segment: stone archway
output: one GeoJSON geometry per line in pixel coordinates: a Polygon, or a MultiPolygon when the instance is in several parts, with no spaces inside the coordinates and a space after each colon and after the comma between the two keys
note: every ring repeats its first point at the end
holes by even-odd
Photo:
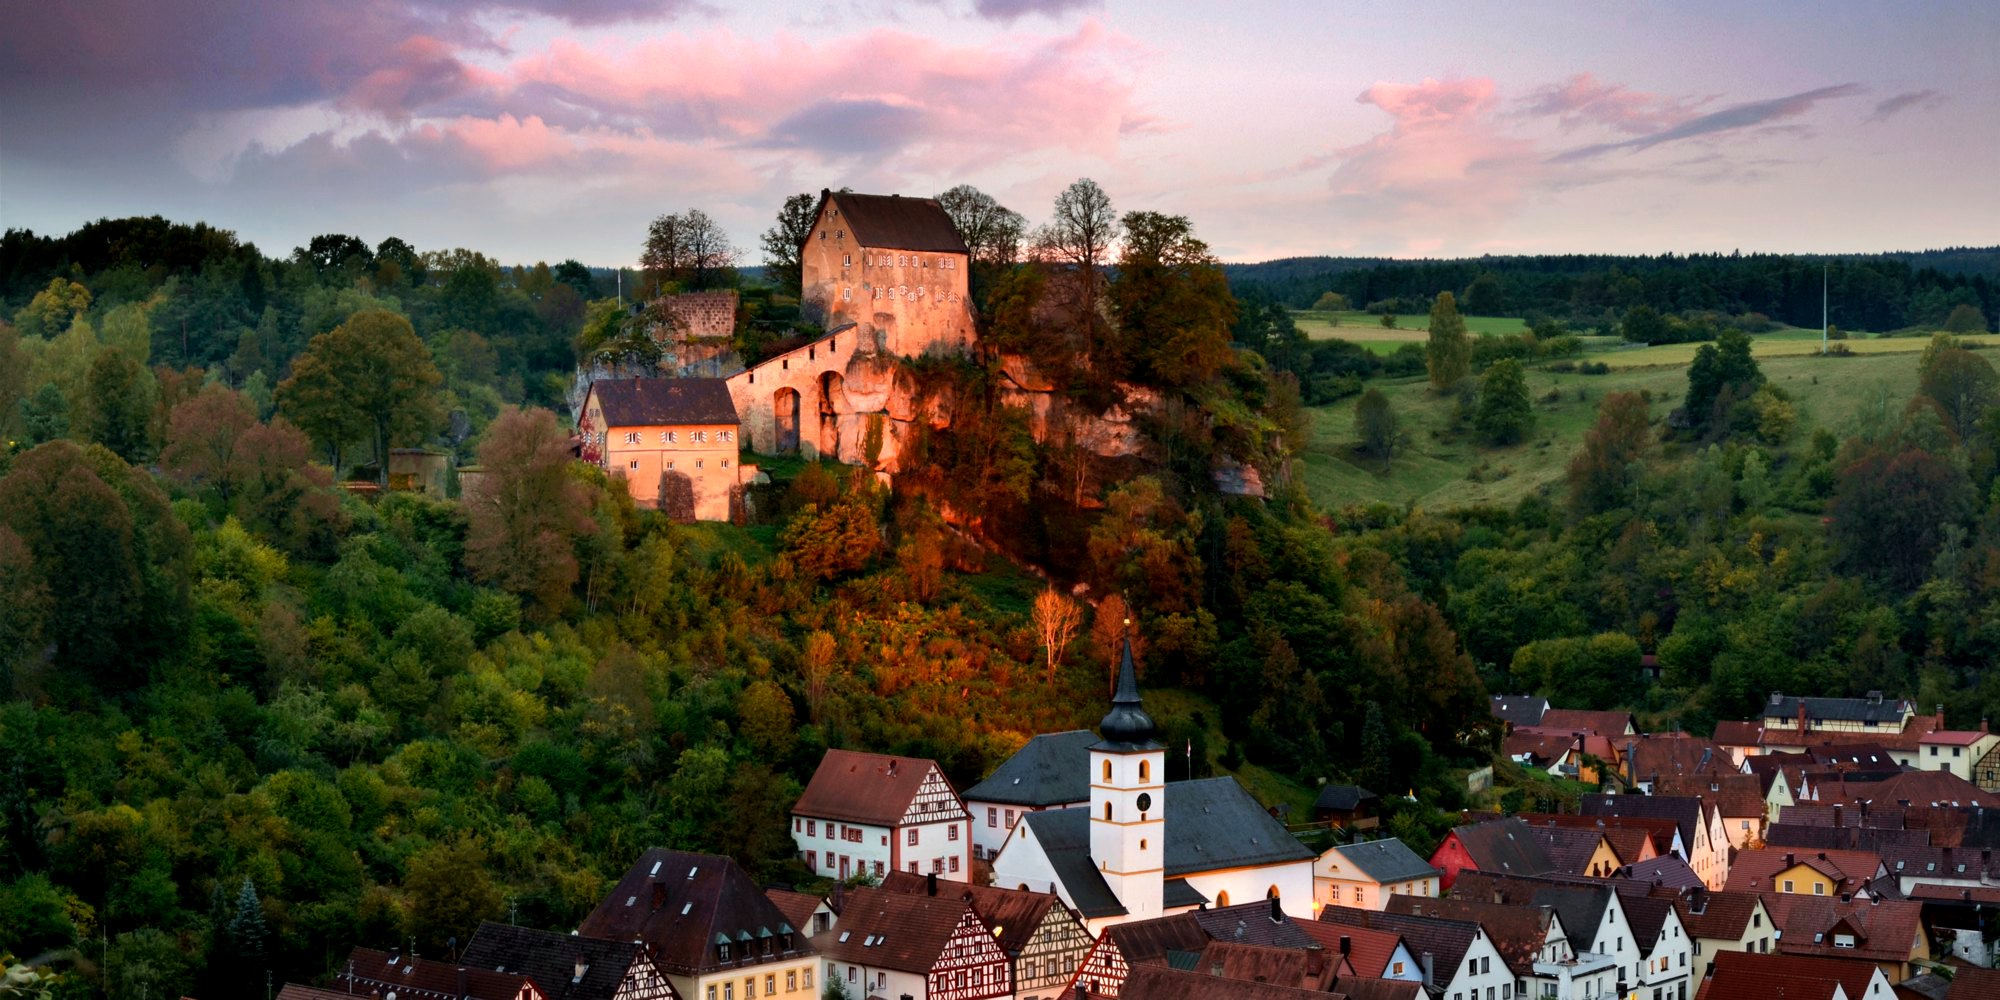
{"type": "Polygon", "coordinates": [[[774,403],[773,407],[775,430],[774,453],[782,454],[795,453],[800,449],[800,415],[801,401],[800,394],[796,389],[785,387],[777,390],[773,397],[774,403]]]}
{"type": "Polygon", "coordinates": [[[846,398],[844,377],[841,372],[829,370],[821,373],[817,380],[817,409],[816,442],[821,455],[838,457],[840,452],[839,427],[840,415],[851,411],[846,398]]]}

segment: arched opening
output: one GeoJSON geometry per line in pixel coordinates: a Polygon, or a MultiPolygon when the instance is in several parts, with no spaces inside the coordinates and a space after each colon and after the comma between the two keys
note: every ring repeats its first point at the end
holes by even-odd
{"type": "Polygon", "coordinates": [[[817,392],[816,409],[818,415],[815,440],[821,455],[838,456],[840,451],[839,430],[839,414],[851,411],[844,392],[844,379],[841,373],[827,370],[819,375],[816,385],[817,392]]]}
{"type": "Polygon", "coordinates": [[[777,390],[774,395],[775,440],[773,449],[775,453],[795,453],[799,448],[800,394],[794,389],[788,387],[777,390]]]}
{"type": "Polygon", "coordinates": [[[1218,893],[1216,900],[1216,904],[1218,908],[1226,907],[1230,905],[1230,899],[1229,894],[1226,890],[1218,893]]]}
{"type": "Polygon", "coordinates": [[[1141,760],[1138,769],[1139,779],[1142,783],[1150,780],[1150,772],[1149,761],[1141,760]]]}
{"type": "Polygon", "coordinates": [[[1103,819],[1109,822],[1112,818],[1112,803],[1106,802],[1103,807],[1103,819]]]}
{"type": "Polygon", "coordinates": [[[1109,760],[1105,760],[1102,765],[1102,775],[1104,782],[1109,783],[1112,779],[1112,764],[1109,760]]]}
{"type": "Polygon", "coordinates": [[[1267,888],[1266,900],[1280,898],[1281,893],[1277,886],[1274,884],[1267,888]]]}

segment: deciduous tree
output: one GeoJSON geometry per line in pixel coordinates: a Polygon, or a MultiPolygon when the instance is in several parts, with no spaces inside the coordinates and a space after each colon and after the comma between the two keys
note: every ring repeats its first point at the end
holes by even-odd
{"type": "Polygon", "coordinates": [[[1616,508],[1630,502],[1632,487],[1637,474],[1635,465],[1644,453],[1650,434],[1648,406],[1643,396],[1636,392],[1608,393],[1601,402],[1596,422],[1587,433],[1582,447],[1569,464],[1567,475],[1572,509],[1579,515],[1587,516],[1616,508]]]}
{"type": "Polygon", "coordinates": [[[277,398],[288,417],[332,450],[337,470],[341,445],[366,436],[371,438],[379,468],[378,481],[386,486],[390,447],[398,442],[417,441],[435,429],[439,421],[436,393],[442,379],[427,349],[404,317],[384,310],[364,310],[328,332],[314,337],[306,352],[294,361],[291,376],[278,386],[277,398]]]}
{"type": "Polygon", "coordinates": [[[713,286],[735,264],[739,254],[718,222],[700,209],[691,209],[683,213],[668,213],[656,217],[649,227],[640,263],[657,284],[675,283],[688,290],[702,290],[713,286]]]}
{"type": "Polygon", "coordinates": [[[1970,439],[1981,420],[2000,398],[2000,377],[1985,359],[1960,347],[1951,347],[1929,355],[1919,374],[1920,390],[1939,404],[1953,433],[1962,441],[1970,439]]]}
{"type": "Polygon", "coordinates": [[[1118,326],[1119,359],[1130,374],[1152,384],[1181,388],[1207,384],[1230,360],[1230,330],[1235,321],[1235,304],[1219,265],[1185,216],[1170,216],[1152,212],[1132,212],[1123,217],[1124,238],[1117,279],[1110,292],[1118,326]]]}
{"type": "Polygon", "coordinates": [[[1117,218],[1108,195],[1090,178],[1082,178],[1066,188],[1055,200],[1051,221],[1037,233],[1037,252],[1045,258],[1071,265],[1079,272],[1083,287],[1081,320],[1087,328],[1094,324],[1101,267],[1107,262],[1117,231],[1117,218]]]}
{"type": "Polygon", "coordinates": [[[1453,294],[1447,291],[1439,293],[1430,312],[1426,364],[1431,385],[1439,391],[1447,391],[1470,373],[1471,348],[1465,325],[1457,310],[1453,294]]]}
{"type": "Polygon", "coordinates": [[[478,579],[532,600],[536,616],[545,620],[560,611],[579,575],[576,542],[597,529],[590,515],[588,490],[571,474],[568,440],[551,411],[536,409],[510,411],[495,421],[477,455],[488,479],[478,502],[466,505],[469,524],[465,553],[466,563],[478,579]]]}
{"type": "Polygon", "coordinates": [[[148,430],[154,392],[153,377],[142,365],[117,348],[105,348],[93,361],[88,379],[89,399],[83,429],[88,440],[103,445],[128,462],[142,462],[151,458],[153,449],[148,430]]]}
{"type": "Polygon", "coordinates": [[[1050,586],[1035,598],[1032,610],[1032,620],[1038,636],[1044,648],[1048,684],[1053,684],[1057,665],[1063,658],[1068,646],[1082,622],[1081,608],[1068,597],[1050,586]]]}
{"type": "Polygon", "coordinates": [[[1377,388],[1371,387],[1362,393],[1355,406],[1355,425],[1362,450],[1372,456],[1386,461],[1393,457],[1399,443],[1400,433],[1397,418],[1386,395],[1377,388]]]}
{"type": "Polygon", "coordinates": [[[1979,307],[1966,303],[1962,303],[1954,307],[1941,326],[1945,331],[1958,334],[1971,333],[1984,333],[1987,328],[1987,319],[1979,307]]]}
{"type": "Polygon", "coordinates": [[[1475,425],[1488,442],[1495,445],[1506,445],[1521,442],[1533,429],[1534,415],[1523,372],[1518,362],[1510,358],[1500,360],[1489,367],[1482,380],[1475,425]]]}
{"type": "Polygon", "coordinates": [[[1876,578],[1903,590],[1914,588],[1927,575],[1948,526],[1962,525],[1974,508],[1974,493],[1964,473],[1950,462],[1925,451],[1912,449],[1897,453],[1875,452],[1854,461],[1841,471],[1830,506],[1831,524],[1829,530],[1837,564],[1843,571],[1876,578]]]}
{"type": "Polygon", "coordinates": [[[227,501],[232,485],[228,473],[233,467],[237,442],[257,421],[250,404],[243,395],[219,383],[211,383],[195,396],[174,407],[170,413],[166,443],[161,455],[161,467],[171,476],[185,484],[212,486],[227,501]]]}
{"type": "Polygon", "coordinates": [[[767,277],[779,292],[792,295],[801,294],[801,256],[803,244],[810,235],[815,221],[816,197],[805,192],[787,197],[778,213],[773,227],[765,231],[760,237],[767,277]]]}

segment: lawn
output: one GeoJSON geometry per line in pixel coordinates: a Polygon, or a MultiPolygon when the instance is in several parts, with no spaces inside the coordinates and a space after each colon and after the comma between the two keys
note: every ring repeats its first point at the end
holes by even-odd
{"type": "MultiPolygon", "coordinates": [[[[1510,504],[1543,487],[1560,488],[1560,480],[1607,392],[1649,390],[1655,399],[1650,411],[1657,424],[1677,405],[1687,383],[1684,364],[1629,367],[1621,359],[1630,351],[1592,355],[1617,366],[1611,374],[1594,376],[1529,370],[1527,378],[1537,417],[1535,432],[1522,444],[1499,449],[1481,446],[1469,435],[1449,432],[1454,402],[1433,392],[1424,378],[1371,382],[1387,394],[1407,436],[1406,448],[1387,466],[1354,453],[1353,400],[1314,408],[1311,442],[1303,456],[1304,481],[1315,502],[1327,508],[1374,501],[1441,508],[1480,504],[1510,504]]],[[[1791,394],[1800,412],[1800,435],[1822,425],[1844,436],[1866,423],[1893,420],[1916,387],[1915,357],[1909,355],[1858,351],[1854,358],[1775,354],[1759,357],[1768,379],[1791,394]]],[[[1923,339],[1850,341],[1850,346],[1894,346],[1910,352],[1921,347],[1923,339]]]]}
{"type": "MultiPolygon", "coordinates": [[[[1391,353],[1403,343],[1424,343],[1428,337],[1428,315],[1397,315],[1394,329],[1380,326],[1380,316],[1358,311],[1333,312],[1299,311],[1293,314],[1296,324],[1309,338],[1316,340],[1338,338],[1358,343],[1376,353],[1391,353]]],[[[1493,317],[1464,317],[1471,334],[1512,334],[1527,329],[1521,318],[1493,317]]]]}
{"type": "MultiPolygon", "coordinates": [[[[1690,362],[1700,345],[1695,343],[1615,348],[1593,358],[1619,368],[1627,368],[1656,365],[1684,365],[1690,362]]],[[[1821,349],[1820,331],[1816,329],[1787,328],[1778,331],[1752,336],[1752,353],[1757,359],[1817,355],[1821,349]]],[[[1857,355],[1871,355],[1921,352],[1929,341],[1927,337],[1852,337],[1832,342],[1857,355]]],[[[1984,346],[2000,345],[2000,335],[1975,335],[1959,338],[1966,342],[1984,346]]]]}

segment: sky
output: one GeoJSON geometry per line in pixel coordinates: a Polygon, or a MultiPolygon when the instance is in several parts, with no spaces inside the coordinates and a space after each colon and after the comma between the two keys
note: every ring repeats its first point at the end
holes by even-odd
{"type": "Polygon", "coordinates": [[[275,257],[321,233],[403,238],[423,250],[469,247],[508,263],[574,258],[599,267],[634,263],[652,217],[699,207],[722,222],[750,265],[785,196],[829,187],[923,196],[969,182],[1040,224],[1058,192],[1081,176],[1097,180],[1118,208],[1187,215],[1220,258],[1237,262],[1306,255],[1466,256],[1515,253],[1854,252],[2000,243],[2000,5],[1990,1],[1642,3],[1018,0],[71,0],[10,5],[0,37],[0,227],[62,234],[93,218],[156,214],[228,228],[275,257]]]}

